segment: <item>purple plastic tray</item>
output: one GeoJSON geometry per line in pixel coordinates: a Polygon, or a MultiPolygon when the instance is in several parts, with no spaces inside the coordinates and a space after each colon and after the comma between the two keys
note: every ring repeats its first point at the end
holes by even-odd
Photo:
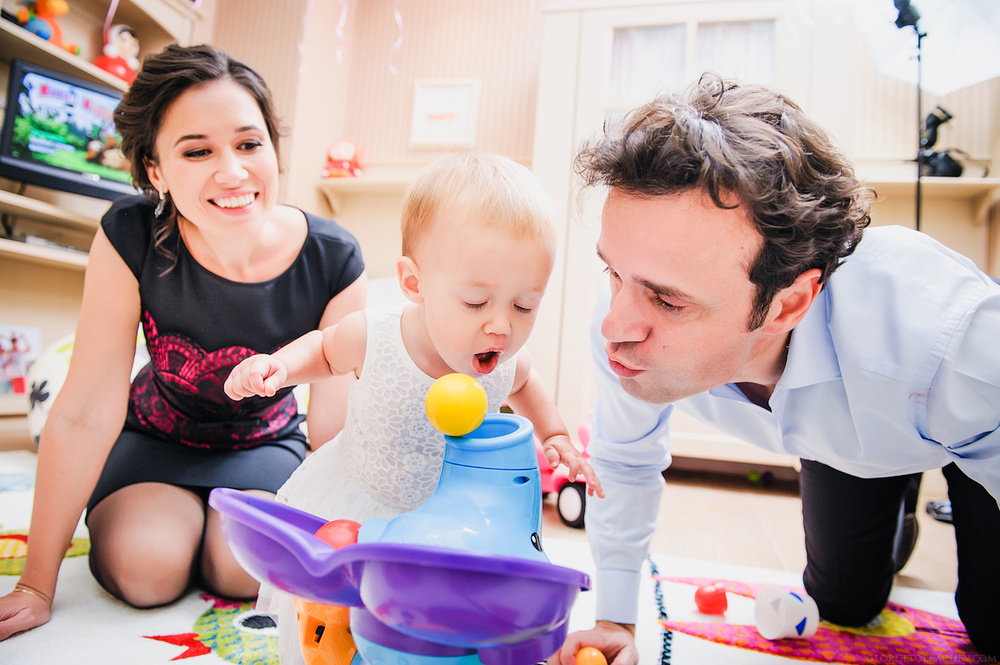
{"type": "Polygon", "coordinates": [[[464,648],[483,649],[537,640],[560,643],[565,635],[565,623],[578,591],[590,589],[589,575],[573,569],[525,559],[419,545],[374,542],[353,544],[338,550],[312,535],[326,521],[287,505],[234,490],[218,489],[211,491],[210,505],[224,515],[223,530],[236,559],[259,581],[266,582],[306,600],[323,603],[365,607],[375,618],[401,633],[424,640],[464,648]]]}

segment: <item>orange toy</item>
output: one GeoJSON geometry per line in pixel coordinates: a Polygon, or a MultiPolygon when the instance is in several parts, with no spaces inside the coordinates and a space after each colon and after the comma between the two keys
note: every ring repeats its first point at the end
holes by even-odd
{"type": "Polygon", "coordinates": [[[350,665],[356,655],[356,648],[349,627],[349,607],[326,605],[295,599],[302,656],[307,665],[350,665]]]}
{"type": "Polygon", "coordinates": [[[22,26],[34,34],[73,54],[79,55],[81,49],[75,44],[64,44],[61,28],[56,17],[69,13],[69,6],[67,0],[38,0],[27,4],[27,8],[20,9],[17,13],[17,19],[22,26]]]}

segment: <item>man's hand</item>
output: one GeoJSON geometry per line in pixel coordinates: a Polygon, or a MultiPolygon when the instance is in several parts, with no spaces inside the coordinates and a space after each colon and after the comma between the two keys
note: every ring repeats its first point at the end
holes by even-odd
{"type": "Polygon", "coordinates": [[[283,385],[287,377],[287,368],[282,362],[269,355],[262,354],[252,356],[244,360],[235,367],[227,379],[224,386],[225,393],[232,399],[237,401],[250,396],[272,397],[283,385]]]}
{"type": "Polygon", "coordinates": [[[583,646],[593,646],[604,654],[610,665],[638,665],[638,653],[635,643],[633,625],[620,624],[604,621],[598,621],[593,629],[573,633],[568,636],[561,649],[548,660],[549,665],[575,665],[575,655],[583,646]]]}
{"type": "Polygon", "coordinates": [[[51,618],[51,608],[45,600],[33,594],[20,591],[14,591],[0,598],[0,640],[4,640],[14,634],[45,624],[51,618]]]}
{"type": "Polygon", "coordinates": [[[567,466],[570,480],[576,480],[579,475],[583,475],[587,483],[589,496],[596,495],[602,499],[605,495],[600,482],[591,466],[572,443],[568,436],[561,434],[548,437],[542,444],[543,451],[551,469],[557,468],[560,463],[567,466]]]}

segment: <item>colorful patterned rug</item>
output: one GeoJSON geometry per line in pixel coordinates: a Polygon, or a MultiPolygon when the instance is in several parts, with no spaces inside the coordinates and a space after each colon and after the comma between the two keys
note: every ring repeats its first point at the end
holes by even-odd
{"type": "MultiPolygon", "coordinates": [[[[754,611],[757,591],[768,585],[803,593],[800,574],[658,555],[648,557],[642,582],[637,639],[641,665],[770,665],[809,662],[845,664],[981,665],[994,662],[973,650],[957,614],[952,593],[898,587],[893,590],[888,606],[871,625],[861,628],[844,628],[821,620],[817,633],[808,639],[765,640],[756,629],[754,611]],[[719,581],[725,586],[728,606],[724,615],[701,614],[694,600],[697,587],[719,581]]],[[[545,551],[554,562],[592,573],[593,567],[584,543],[544,542],[545,551]]],[[[570,623],[571,631],[593,626],[593,593],[583,593],[575,605],[570,623]]]]}
{"type": "MultiPolygon", "coordinates": [[[[990,662],[970,650],[950,593],[897,588],[878,625],[864,630],[844,630],[823,622],[813,639],[769,642],[760,637],[754,625],[754,596],[763,585],[800,589],[799,574],[654,555],[648,561],[643,583],[637,638],[641,665],[766,664],[803,662],[842,663],[981,664],[990,662]],[[727,588],[728,608],[724,616],[699,614],[694,602],[694,589],[709,581],[722,581],[727,588]]],[[[81,523],[61,569],[54,618],[44,626],[0,642],[0,663],[23,665],[157,665],[177,662],[182,665],[277,665],[276,630],[270,617],[255,611],[251,603],[234,603],[194,590],[173,605],[153,610],[133,610],[105,593],[92,578],[86,560],[90,542],[81,523]]],[[[0,594],[11,590],[22,567],[34,484],[35,454],[27,451],[0,452],[0,594]]],[[[553,563],[593,573],[593,564],[585,542],[544,539],[544,549],[553,563]]],[[[593,627],[594,593],[581,593],[570,617],[570,631],[593,627]]]]}
{"type": "MultiPolygon", "coordinates": [[[[271,618],[254,610],[252,603],[235,603],[194,590],[172,605],[154,610],[135,610],[112,598],[92,578],[85,555],[90,550],[87,532],[81,522],[61,568],[53,618],[48,624],[0,642],[0,663],[23,665],[152,665],[176,662],[186,665],[277,665],[277,631],[271,618]]],[[[22,568],[34,483],[35,454],[27,451],[0,452],[0,593],[6,594],[12,589],[22,568]]]]}

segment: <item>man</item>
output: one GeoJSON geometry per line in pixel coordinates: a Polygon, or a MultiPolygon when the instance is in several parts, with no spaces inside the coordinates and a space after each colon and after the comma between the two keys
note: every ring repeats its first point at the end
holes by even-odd
{"type": "Polygon", "coordinates": [[[706,76],[682,95],[663,97],[631,114],[619,132],[610,131],[583,147],[576,164],[585,184],[608,187],[597,251],[607,266],[610,286],[598,307],[592,332],[598,390],[590,452],[607,497],[588,506],[586,526],[596,564],[597,626],[569,637],[558,658],[565,665],[581,645],[598,646],[615,665],[634,665],[637,660],[634,637],[640,569],[654,528],[668,454],[668,420],[673,404],[721,429],[765,448],[802,457],[800,480],[807,558],[803,581],[825,620],[856,627],[875,619],[886,604],[894,575],[893,544],[905,492],[921,471],[944,467],[952,503],[960,566],[956,603],[973,645],[986,655],[1000,653],[1000,565],[1000,507],[1000,288],[971,262],[917,231],[893,227],[866,230],[872,196],[826,133],[778,92],[706,76]]]}

